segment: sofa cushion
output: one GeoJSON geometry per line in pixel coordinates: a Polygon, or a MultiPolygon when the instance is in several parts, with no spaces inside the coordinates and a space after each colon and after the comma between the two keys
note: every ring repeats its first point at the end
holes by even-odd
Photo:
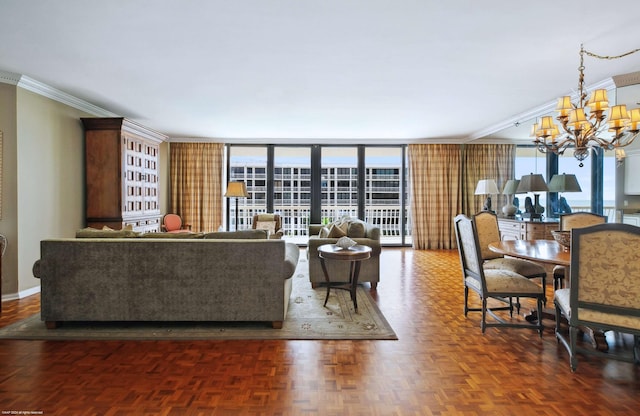
{"type": "Polygon", "coordinates": [[[204,234],[205,239],[268,239],[268,234],[266,230],[256,230],[252,229],[250,230],[246,230],[213,232],[204,234]]]}

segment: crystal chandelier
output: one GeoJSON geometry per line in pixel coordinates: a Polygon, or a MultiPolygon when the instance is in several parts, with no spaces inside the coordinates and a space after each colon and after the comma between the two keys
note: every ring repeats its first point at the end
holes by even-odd
{"type": "Polygon", "coordinates": [[[581,44],[580,55],[578,94],[577,103],[573,103],[570,96],[559,97],[556,109],[558,113],[557,119],[560,124],[560,130],[551,116],[545,116],[532,126],[531,135],[539,151],[544,153],[549,151],[559,155],[563,154],[567,148],[574,148],[574,155],[583,167],[582,161],[588,157],[590,148],[599,147],[608,150],[615,150],[618,160],[624,159],[624,152],[621,148],[631,144],[640,131],[640,108],[633,109],[628,112],[625,105],[616,105],[610,108],[608,120],[605,111],[609,108],[606,89],[598,89],[592,92],[588,100],[586,91],[584,87],[584,54],[599,59],[617,59],[640,51],[636,49],[619,56],[602,56],[586,51],[581,44]],[[599,137],[606,129],[612,134],[610,138],[599,137]]]}

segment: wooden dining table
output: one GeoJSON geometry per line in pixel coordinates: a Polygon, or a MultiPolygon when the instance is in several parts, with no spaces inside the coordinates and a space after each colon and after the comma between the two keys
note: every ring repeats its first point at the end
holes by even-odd
{"type": "MultiPolygon", "coordinates": [[[[561,265],[567,268],[567,275],[570,275],[570,268],[571,258],[570,251],[554,240],[506,240],[494,242],[489,244],[489,249],[494,252],[504,255],[529,260],[536,262],[554,265],[561,265]]],[[[594,348],[603,351],[609,350],[604,334],[599,331],[594,331],[589,328],[582,328],[590,336],[594,348]]],[[[548,309],[543,311],[545,319],[555,320],[555,310],[548,309]]],[[[534,310],[526,319],[533,320],[537,319],[537,315],[534,310]]],[[[568,285],[570,279],[566,279],[568,285]]]]}
{"type": "Polygon", "coordinates": [[[564,248],[557,242],[553,240],[506,240],[492,243],[489,244],[489,249],[500,254],[529,260],[554,265],[570,266],[570,252],[564,248]]]}

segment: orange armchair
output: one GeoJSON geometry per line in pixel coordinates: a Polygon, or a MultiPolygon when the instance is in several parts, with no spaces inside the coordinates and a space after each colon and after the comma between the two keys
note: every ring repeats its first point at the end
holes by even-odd
{"type": "Polygon", "coordinates": [[[191,232],[191,224],[183,224],[182,219],[179,215],[175,214],[166,214],[163,218],[162,231],[172,233],[178,233],[191,232]]]}

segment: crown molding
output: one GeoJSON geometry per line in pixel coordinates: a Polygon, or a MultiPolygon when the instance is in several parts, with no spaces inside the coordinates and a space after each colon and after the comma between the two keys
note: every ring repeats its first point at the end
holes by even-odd
{"type": "MultiPolygon", "coordinates": [[[[538,106],[481,130],[478,131],[472,134],[467,138],[466,142],[472,141],[483,138],[492,134],[526,121],[552,113],[555,109],[557,104],[557,100],[554,100],[538,106]]],[[[616,89],[616,84],[613,78],[608,78],[585,87],[588,92],[596,89],[604,89],[610,91],[616,89]]],[[[573,90],[570,95],[572,102],[578,99],[578,92],[573,90]]]]}
{"type": "Polygon", "coordinates": [[[4,71],[0,71],[0,82],[14,85],[42,96],[72,107],[97,117],[118,117],[118,115],[109,111],[50,86],[27,76],[4,71]]]}

